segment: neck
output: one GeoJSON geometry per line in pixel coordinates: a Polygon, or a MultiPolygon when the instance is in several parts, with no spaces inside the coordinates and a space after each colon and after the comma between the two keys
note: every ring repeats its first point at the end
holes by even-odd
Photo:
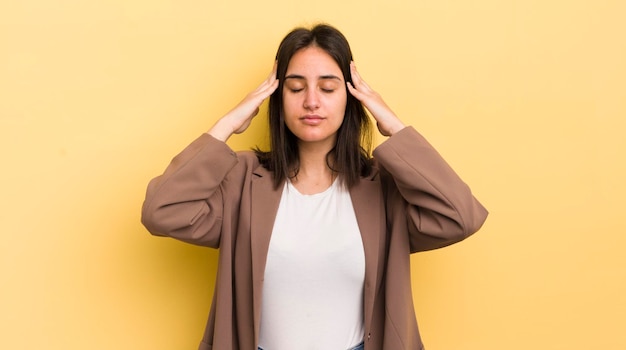
{"type": "MultiPolygon", "coordinates": [[[[308,147],[310,145],[300,145],[299,159],[300,163],[296,176],[291,179],[292,182],[300,192],[307,194],[311,194],[320,192],[330,187],[337,174],[329,167],[327,159],[327,154],[330,148],[308,147]]],[[[332,158],[328,160],[332,163],[332,158]]]]}
{"type": "Polygon", "coordinates": [[[303,171],[311,173],[330,173],[332,172],[328,165],[328,161],[332,163],[333,159],[327,159],[327,155],[334,146],[331,144],[324,144],[300,142],[299,147],[300,172],[303,171]]]}

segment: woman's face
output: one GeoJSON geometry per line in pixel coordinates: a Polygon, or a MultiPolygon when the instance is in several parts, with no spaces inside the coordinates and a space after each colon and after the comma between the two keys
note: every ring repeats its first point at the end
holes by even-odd
{"type": "Polygon", "coordinates": [[[329,54],[319,47],[311,46],[297,51],[292,57],[289,63],[283,85],[283,105],[285,117],[285,122],[290,131],[303,143],[316,143],[329,149],[335,145],[337,132],[343,121],[345,113],[347,97],[346,83],[338,65],[329,54]]]}

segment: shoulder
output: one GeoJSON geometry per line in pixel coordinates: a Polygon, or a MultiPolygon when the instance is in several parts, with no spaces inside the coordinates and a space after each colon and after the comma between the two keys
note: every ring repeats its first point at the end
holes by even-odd
{"type": "Polygon", "coordinates": [[[258,154],[252,150],[236,151],[235,154],[238,160],[238,167],[241,168],[244,172],[264,176],[270,175],[272,173],[265,168],[259,158],[258,154]]]}
{"type": "Polygon", "coordinates": [[[247,163],[254,163],[259,164],[259,161],[257,156],[253,151],[249,150],[244,150],[246,151],[237,151],[236,154],[239,159],[247,163]]]}

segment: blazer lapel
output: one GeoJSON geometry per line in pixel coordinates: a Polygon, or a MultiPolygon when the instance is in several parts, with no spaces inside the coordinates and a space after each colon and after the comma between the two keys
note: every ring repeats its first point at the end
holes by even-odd
{"type": "Polygon", "coordinates": [[[283,189],[282,185],[276,190],[274,190],[272,175],[269,171],[260,165],[253,173],[254,178],[251,187],[251,245],[252,267],[253,292],[254,326],[255,342],[258,342],[260,323],[260,318],[262,298],[262,289],[267,256],[272,232],[283,189]]]}
{"type": "Polygon", "coordinates": [[[379,285],[382,274],[379,270],[381,266],[378,262],[383,258],[384,250],[384,241],[381,236],[385,231],[385,226],[382,192],[380,182],[377,177],[372,177],[361,179],[361,181],[350,190],[351,197],[357,220],[362,237],[366,259],[365,264],[364,303],[364,314],[366,322],[366,326],[370,325],[372,321],[375,296],[379,285]]]}

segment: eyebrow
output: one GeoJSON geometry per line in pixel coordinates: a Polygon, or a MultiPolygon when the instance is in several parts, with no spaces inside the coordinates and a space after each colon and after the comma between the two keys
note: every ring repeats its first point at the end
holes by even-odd
{"type": "MultiPolygon", "coordinates": [[[[319,79],[322,80],[337,80],[341,81],[341,78],[335,75],[330,74],[328,75],[323,75],[319,76],[319,79]]],[[[304,76],[296,74],[290,74],[285,77],[285,80],[290,79],[306,80],[306,78],[304,76]]]]}

